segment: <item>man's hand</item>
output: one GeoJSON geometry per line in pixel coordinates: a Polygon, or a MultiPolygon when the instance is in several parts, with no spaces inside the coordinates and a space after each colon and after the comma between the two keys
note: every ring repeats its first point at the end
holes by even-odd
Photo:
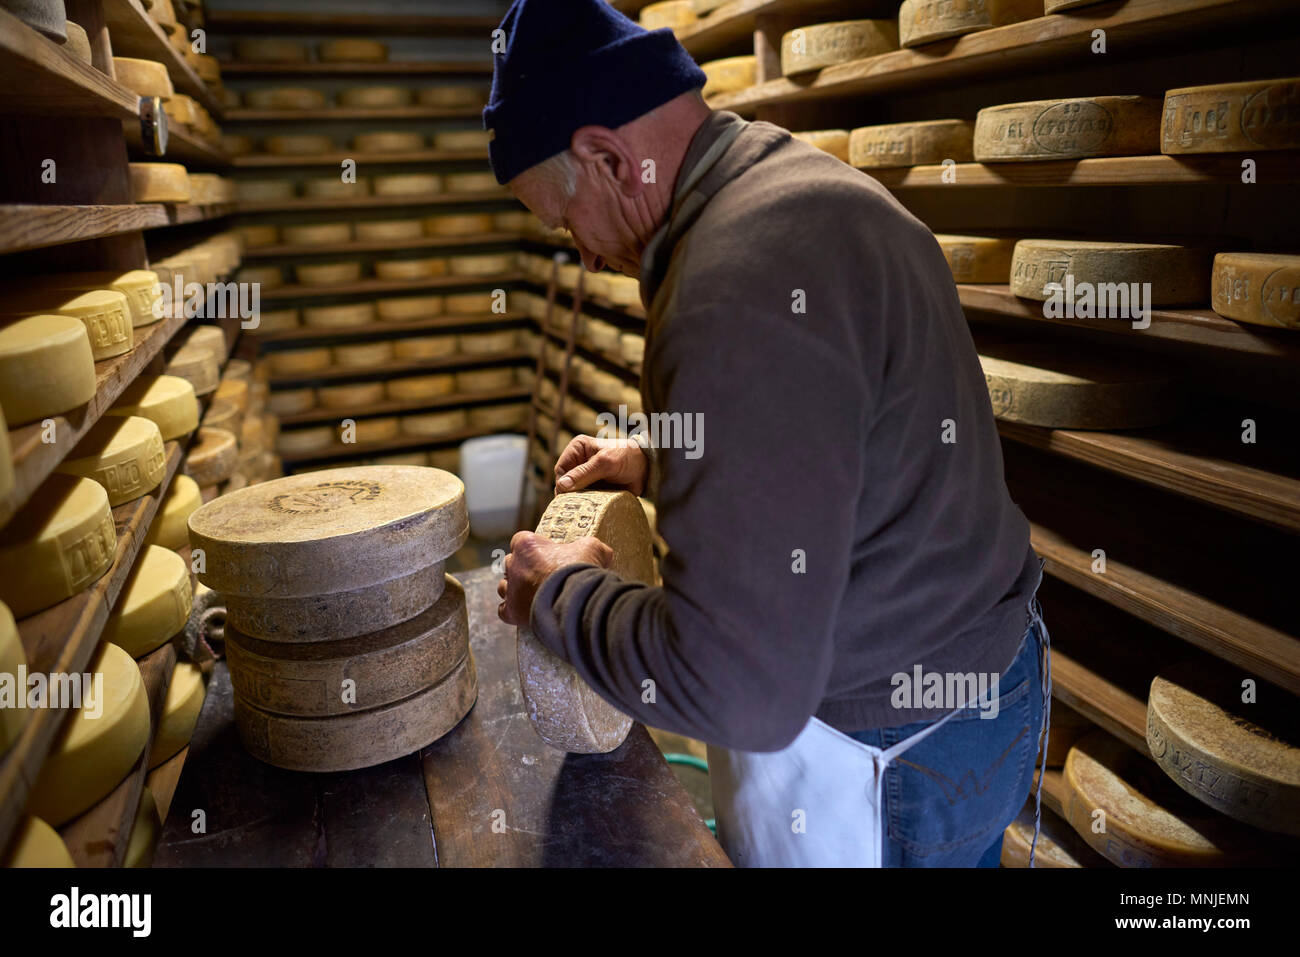
{"type": "Polygon", "coordinates": [[[557,493],[577,491],[588,487],[599,481],[639,496],[644,492],[648,470],[648,461],[640,445],[633,439],[600,439],[585,435],[578,435],[570,442],[559,457],[555,468],[557,493]]]}
{"type": "Polygon", "coordinates": [[[511,553],[504,560],[505,576],[498,585],[498,594],[503,599],[498,608],[498,616],[508,624],[522,626],[528,624],[532,602],[539,587],[552,572],[571,564],[584,563],[606,568],[612,564],[613,549],[592,536],[584,537],[569,543],[558,543],[532,532],[522,531],[515,534],[511,540],[511,553]]]}

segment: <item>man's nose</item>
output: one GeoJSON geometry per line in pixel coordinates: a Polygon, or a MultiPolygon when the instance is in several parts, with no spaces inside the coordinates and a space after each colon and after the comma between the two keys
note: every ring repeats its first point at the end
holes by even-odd
{"type": "Polygon", "coordinates": [[[602,257],[594,253],[579,245],[578,248],[584,267],[589,271],[594,272],[598,272],[604,269],[605,263],[602,257]]]}

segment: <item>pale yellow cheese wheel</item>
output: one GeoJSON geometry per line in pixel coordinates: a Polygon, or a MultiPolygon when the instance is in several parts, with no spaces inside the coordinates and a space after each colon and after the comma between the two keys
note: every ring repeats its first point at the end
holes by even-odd
{"type": "Polygon", "coordinates": [[[153,420],[158,427],[164,440],[180,439],[198,427],[199,412],[197,398],[189,382],[178,377],[166,375],[141,375],[127,388],[106,414],[122,416],[142,416],[153,420]]]}
{"type": "Polygon", "coordinates": [[[1043,0],[983,0],[955,3],[950,0],[903,0],[899,10],[899,31],[901,47],[911,47],[993,28],[1042,16],[1044,11],[1043,0]]]}
{"type": "MultiPolygon", "coordinates": [[[[15,676],[9,679],[15,681],[20,667],[26,667],[27,660],[12,613],[4,603],[0,601],[0,676],[15,676]]],[[[31,712],[25,707],[0,707],[0,757],[4,754],[17,740],[31,712]]],[[[18,694],[25,694],[25,690],[16,690],[18,694]]]]}
{"type": "Polygon", "coordinates": [[[122,866],[126,868],[146,868],[151,867],[157,841],[160,835],[161,827],[157,805],[150,789],[146,786],[142,790],[136,813],[131,826],[126,853],[124,857],[122,866]]]}
{"type": "Polygon", "coordinates": [[[412,94],[409,89],[395,86],[366,86],[348,88],[341,91],[338,96],[339,105],[348,108],[360,108],[381,109],[402,107],[411,104],[412,94]]]}
{"type": "Polygon", "coordinates": [[[180,549],[188,546],[188,518],[202,503],[198,484],[189,475],[177,474],[171,482],[145,540],[147,545],[154,545],[167,549],[180,549]]]}
{"type": "Polygon", "coordinates": [[[455,447],[448,449],[437,449],[429,450],[427,454],[429,466],[454,473],[460,468],[459,457],[459,450],[455,447]]]}
{"type": "Polygon", "coordinates": [[[849,131],[841,129],[797,132],[791,134],[794,138],[832,155],[845,162],[849,162],[849,131]]]}
{"type": "Polygon", "coordinates": [[[277,155],[307,155],[326,154],[336,152],[337,148],[334,140],[330,136],[321,134],[283,134],[265,138],[263,145],[267,152],[277,155]]]}
{"type": "Polygon", "coordinates": [[[76,868],[75,864],[62,838],[56,830],[40,818],[27,816],[21,823],[10,843],[10,854],[4,861],[4,867],[20,869],[39,868],[76,868]]]}
{"type": "Polygon", "coordinates": [[[957,283],[1005,283],[1010,275],[1015,240],[1003,238],[946,234],[934,234],[957,283]]]}
{"type": "Polygon", "coordinates": [[[208,427],[225,429],[237,433],[241,430],[244,413],[235,403],[224,400],[214,400],[209,406],[207,412],[202,416],[201,424],[208,427]]]}
{"type": "Polygon", "coordinates": [[[495,301],[493,293],[460,293],[447,295],[445,299],[445,309],[448,314],[457,315],[475,315],[492,312],[495,301]]]}
{"type": "Polygon", "coordinates": [[[457,391],[470,393],[474,392],[491,391],[508,388],[514,383],[514,373],[511,367],[493,368],[468,370],[455,373],[457,391]]]}
{"type": "Polygon", "coordinates": [[[461,431],[467,427],[467,417],[465,409],[453,409],[420,414],[401,416],[401,431],[405,434],[416,437],[426,437],[432,439],[441,439],[461,431]]]}
{"type": "Polygon", "coordinates": [[[487,97],[486,91],[481,87],[469,85],[439,85],[418,90],[417,99],[420,105],[444,109],[471,108],[481,107],[485,104],[487,97]]]}
{"type": "Polygon", "coordinates": [[[238,456],[238,441],[234,434],[225,430],[205,427],[200,427],[195,440],[189,449],[183,469],[201,486],[216,485],[228,480],[235,468],[238,456]]]}
{"type": "Polygon", "coordinates": [[[251,224],[237,228],[245,248],[254,248],[279,244],[279,230],[277,226],[266,224],[251,224]]]}
{"type": "Polygon", "coordinates": [[[425,232],[432,236],[468,235],[492,232],[492,215],[487,213],[468,213],[451,215],[445,214],[428,217],[423,220],[425,232]]]}
{"type": "Polygon", "coordinates": [[[275,38],[258,37],[239,40],[235,44],[235,52],[238,60],[253,62],[300,62],[308,60],[308,49],[303,43],[275,38]]]}
{"type": "Polygon", "coordinates": [[[159,97],[165,100],[173,96],[175,92],[167,68],[163,63],[151,60],[114,56],[113,62],[116,81],[140,97],[159,97]]]}
{"type": "Polygon", "coordinates": [[[440,335],[436,336],[418,336],[396,340],[393,344],[393,353],[397,358],[405,360],[438,358],[455,354],[457,347],[457,337],[453,335],[440,335]]]}
{"type": "Polygon", "coordinates": [[[206,695],[206,686],[202,671],[197,664],[189,661],[178,661],[175,666],[151,749],[150,768],[156,767],[176,754],[190,742],[206,695]]]}
{"type": "Polygon", "coordinates": [[[361,242],[391,242],[418,239],[424,235],[422,222],[418,219],[400,219],[396,220],[382,220],[359,222],[355,223],[354,228],[356,239],[361,242]]]}
{"type": "Polygon", "coordinates": [[[299,325],[299,313],[297,309],[283,309],[285,310],[260,311],[257,317],[258,325],[254,331],[261,333],[267,333],[295,328],[299,325]]]}
{"type": "MultiPolygon", "coordinates": [[[[388,441],[396,438],[399,433],[399,426],[397,417],[382,417],[380,418],[366,418],[354,420],[353,429],[353,437],[355,442],[359,444],[368,444],[388,441]]],[[[340,431],[341,436],[347,435],[342,430],[343,426],[340,431]]]]}
{"type": "Polygon", "coordinates": [[[373,184],[374,196],[403,196],[437,194],[442,191],[442,176],[426,173],[408,173],[378,176],[374,177],[373,184]]]}
{"type": "Polygon", "coordinates": [[[228,182],[225,178],[215,174],[201,173],[189,173],[190,198],[189,202],[196,205],[212,205],[224,203],[229,200],[228,182]]]}
{"type": "Polygon", "coordinates": [[[362,408],[383,402],[385,394],[384,382],[367,382],[365,383],[352,383],[323,387],[318,390],[318,400],[322,408],[346,410],[362,408]]]}
{"type": "Polygon", "coordinates": [[[537,220],[529,211],[510,211],[493,214],[492,220],[495,231],[526,233],[530,232],[537,220]]]}
{"type": "MultiPolygon", "coordinates": [[[[309,388],[277,390],[271,392],[267,400],[267,408],[277,415],[294,415],[314,409],[317,401],[316,390],[309,388]]],[[[329,359],[328,350],[325,350],[324,362],[328,366],[329,359]]]]}
{"type": "Polygon", "coordinates": [[[303,180],[303,195],[308,198],[327,199],[350,199],[369,195],[371,191],[371,179],[367,177],[358,177],[353,181],[349,182],[337,177],[313,177],[303,180]]]}
{"type": "Polygon", "coordinates": [[[661,0],[661,2],[652,3],[642,8],[639,15],[639,23],[646,30],[655,30],[665,28],[677,30],[694,24],[697,20],[693,0],[661,0]]]}
{"type": "Polygon", "coordinates": [[[277,264],[273,266],[242,267],[238,274],[238,280],[243,283],[256,283],[264,289],[272,289],[284,285],[283,268],[277,264]]]}
{"type": "Polygon", "coordinates": [[[322,91],[314,88],[300,87],[282,87],[249,91],[244,94],[244,102],[247,107],[254,109],[277,110],[311,110],[322,109],[327,105],[328,99],[322,91]]]}
{"type": "Polygon", "coordinates": [[[417,152],[425,148],[424,137],[421,133],[382,131],[358,134],[353,137],[352,146],[358,153],[394,153],[417,152]]]}
{"type": "Polygon", "coordinates": [[[1162,102],[1157,98],[1138,96],[1098,96],[1067,99],[1031,101],[984,108],[977,115],[974,134],[974,158],[980,162],[1026,161],[1152,154],[1158,152],[1162,102]]]}
{"type": "Polygon", "coordinates": [[[861,19],[823,23],[794,29],[781,37],[781,72],[788,76],[800,74],[898,49],[899,45],[898,21],[861,19]]]}
{"type": "Polygon", "coordinates": [[[472,172],[470,173],[453,173],[445,175],[445,189],[451,193],[473,193],[500,190],[500,185],[492,172],[472,172]]]}
{"type": "Polygon", "coordinates": [[[328,263],[300,264],[294,267],[295,277],[300,284],[308,286],[348,283],[360,281],[362,274],[362,265],[358,262],[336,262],[328,263]]]}
{"type": "Polygon", "coordinates": [[[281,454],[290,455],[306,454],[320,451],[330,448],[336,444],[336,435],[333,428],[327,426],[299,429],[291,429],[280,434],[275,445],[281,454]]]}
{"type": "MultiPolygon", "coordinates": [[[[274,375],[295,375],[315,372],[329,367],[331,360],[330,350],[326,348],[312,348],[280,351],[267,354],[265,360],[274,375]]],[[[280,408],[274,411],[281,412],[280,408]]]]}
{"type": "Polygon", "coordinates": [[[210,85],[217,86],[221,85],[221,77],[220,62],[216,57],[209,54],[196,54],[193,62],[195,69],[201,80],[210,85]]]}
{"type": "Polygon", "coordinates": [[[112,507],[140,498],[159,485],[166,471],[166,455],[161,434],[153,421],[142,417],[105,416],[89,430],[59,467],[58,472],[92,479],[104,487],[112,507]]]}
{"type": "Polygon", "coordinates": [[[1098,288],[1104,284],[1151,283],[1150,304],[1154,306],[1201,305],[1209,299],[1210,271],[1208,254],[1203,250],[1187,246],[1167,244],[1117,243],[1076,240],[1047,240],[1027,239],[1016,242],[1010,280],[1011,292],[1018,296],[1045,301],[1052,295],[1045,287],[1051,283],[1065,283],[1067,276],[1072,276],[1074,284],[1087,282],[1098,288]]]}
{"type": "Polygon", "coordinates": [[[432,142],[434,149],[442,151],[457,152],[472,152],[477,153],[487,149],[490,138],[489,133],[484,130],[460,130],[435,133],[432,138],[432,142]]]}
{"type": "Polygon", "coordinates": [[[320,42],[317,49],[318,57],[322,62],[382,62],[388,60],[388,48],[386,44],[377,41],[353,38],[347,38],[320,42]]]}
{"type": "Polygon", "coordinates": [[[171,163],[129,163],[129,170],[133,203],[188,203],[190,199],[190,187],[188,174],[184,166],[171,163]]]}
{"type": "Polygon", "coordinates": [[[492,277],[511,272],[514,267],[514,258],[512,254],[484,254],[450,257],[449,262],[450,271],[453,275],[471,277],[492,277]]]}
{"type": "Polygon", "coordinates": [[[78,319],[61,315],[41,315],[0,324],[0,405],[11,428],[74,409],[90,401],[96,393],[96,375],[92,350],[86,326],[78,319]]]}
{"type": "Polygon", "coordinates": [[[608,279],[610,301],[617,306],[641,305],[639,281],[635,278],[622,275],[611,275],[608,279]]]}
{"type": "Polygon", "coordinates": [[[1244,152],[1300,148],[1300,78],[1287,78],[1174,89],[1166,92],[1160,136],[1161,151],[1167,154],[1218,152],[1244,152]]]}
{"type": "Polygon", "coordinates": [[[478,429],[505,430],[523,428],[527,423],[528,405],[521,403],[477,407],[468,411],[468,426],[478,429]]]}
{"type": "Polygon", "coordinates": [[[436,277],[446,274],[447,263],[445,258],[437,257],[423,257],[411,259],[399,259],[376,261],[374,267],[376,277],[387,280],[416,280],[436,277]]]}
{"type": "Polygon", "coordinates": [[[236,181],[235,192],[237,200],[250,203],[275,202],[294,198],[294,183],[286,179],[264,180],[240,179],[236,181]]]}
{"type": "Polygon", "coordinates": [[[350,328],[367,324],[375,319],[375,307],[372,302],[305,308],[302,313],[304,324],[309,327],[328,328],[350,328]]]}
{"type": "Polygon", "coordinates": [[[461,334],[458,338],[458,344],[461,351],[467,354],[475,355],[490,354],[510,351],[515,348],[517,341],[517,331],[512,329],[487,332],[461,334]]]}
{"type": "Polygon", "coordinates": [[[699,66],[706,76],[706,82],[701,91],[706,98],[721,94],[732,93],[754,86],[757,81],[757,57],[753,55],[744,55],[705,62],[699,66]]]}
{"type": "Polygon", "coordinates": [[[1082,842],[1070,827],[1053,813],[1045,809],[1041,817],[1041,825],[1036,848],[1033,844],[1034,834],[1034,816],[1029,808],[1025,808],[1004,832],[1000,863],[1003,868],[1029,868],[1032,848],[1034,869],[1075,869],[1087,867],[1106,867],[1106,862],[1082,842]]]}
{"type": "Polygon", "coordinates": [[[967,120],[933,120],[858,128],[852,131],[849,140],[849,162],[857,168],[883,168],[942,163],[946,160],[969,162],[974,158],[972,144],[974,125],[967,120]]]}
{"type": "Polygon", "coordinates": [[[102,712],[96,716],[83,706],[70,715],[46,758],[28,801],[28,811],[58,827],[107,796],[126,776],[148,744],[150,725],[148,698],[137,662],[118,646],[104,642],[86,670],[97,676],[102,675],[102,712]]]}
{"type": "Polygon", "coordinates": [[[132,657],[138,659],[153,651],[184,629],[191,611],[192,597],[189,568],[177,552],[155,545],[146,547],[138,557],[104,628],[103,639],[120,647],[132,657]]]}
{"type": "Polygon", "coordinates": [[[317,223],[298,225],[285,225],[281,230],[284,243],[288,245],[328,245],[348,243],[352,238],[352,225],[346,221],[336,223],[317,223]]]}
{"type": "Polygon", "coordinates": [[[164,103],[164,111],[172,124],[180,124],[186,126],[196,126],[199,122],[199,105],[193,98],[183,94],[175,94],[164,103]]]}
{"type": "Polygon", "coordinates": [[[59,274],[58,280],[75,289],[106,289],[121,293],[127,298],[133,326],[137,328],[159,321],[162,317],[158,301],[162,294],[159,276],[155,271],[143,269],[120,271],[115,270],[65,274],[59,274]]]}
{"type": "Polygon", "coordinates": [[[185,346],[173,352],[169,351],[169,357],[163,370],[165,374],[182,378],[189,382],[198,396],[207,395],[215,391],[219,383],[220,365],[205,348],[193,346],[185,346]]]}
{"type": "Polygon", "coordinates": [[[1300,329],[1300,256],[1258,253],[1237,253],[1223,252],[1215,256],[1212,280],[1211,303],[1215,312],[1230,319],[1257,324],[1300,329]]]}
{"type": "Polygon", "coordinates": [[[442,296],[414,296],[390,298],[378,300],[375,304],[378,320],[396,322],[413,321],[436,316],[443,312],[444,301],[442,296]]]}
{"type": "Polygon", "coordinates": [[[132,306],[123,294],[114,290],[98,289],[85,291],[51,286],[33,289],[30,293],[14,293],[7,297],[7,302],[0,309],[8,308],[16,315],[58,314],[77,319],[84,325],[95,361],[100,361],[129,352],[135,343],[132,306]]]}
{"type": "Polygon", "coordinates": [[[619,347],[621,333],[618,326],[597,318],[585,317],[582,329],[583,340],[589,347],[599,351],[615,352],[619,347]]]}
{"type": "Polygon", "coordinates": [[[389,380],[385,386],[388,397],[396,402],[411,402],[453,394],[457,388],[454,374],[442,374],[411,376],[389,380]]]}
{"type": "Polygon", "coordinates": [[[383,364],[392,361],[394,354],[394,342],[386,341],[356,343],[335,346],[331,349],[333,362],[337,366],[364,368],[383,364]]]}

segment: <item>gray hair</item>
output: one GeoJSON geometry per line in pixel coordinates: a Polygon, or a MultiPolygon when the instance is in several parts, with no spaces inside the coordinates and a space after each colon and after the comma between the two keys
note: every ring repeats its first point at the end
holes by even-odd
{"type": "Polygon", "coordinates": [[[535,168],[538,174],[546,183],[548,187],[559,192],[565,200],[571,199],[577,190],[578,166],[570,150],[565,150],[537,164],[535,168]]]}

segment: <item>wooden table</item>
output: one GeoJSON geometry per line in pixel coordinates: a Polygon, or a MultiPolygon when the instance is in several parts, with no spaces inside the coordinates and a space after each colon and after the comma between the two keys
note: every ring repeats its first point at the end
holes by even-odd
{"type": "Polygon", "coordinates": [[[607,755],[570,755],[550,749],[534,733],[525,713],[517,675],[514,630],[497,619],[496,573],[484,568],[458,575],[467,595],[472,650],[478,670],[478,699],[472,711],[451,733],[422,751],[376,767],[348,773],[314,774],[286,771],[259,762],[243,749],[233,723],[231,685],[224,661],[217,665],[155,857],[154,867],[215,866],[729,866],[729,862],[643,727],[637,723],[622,747],[607,755]],[[197,811],[201,811],[206,833],[192,833],[197,811]]]}

